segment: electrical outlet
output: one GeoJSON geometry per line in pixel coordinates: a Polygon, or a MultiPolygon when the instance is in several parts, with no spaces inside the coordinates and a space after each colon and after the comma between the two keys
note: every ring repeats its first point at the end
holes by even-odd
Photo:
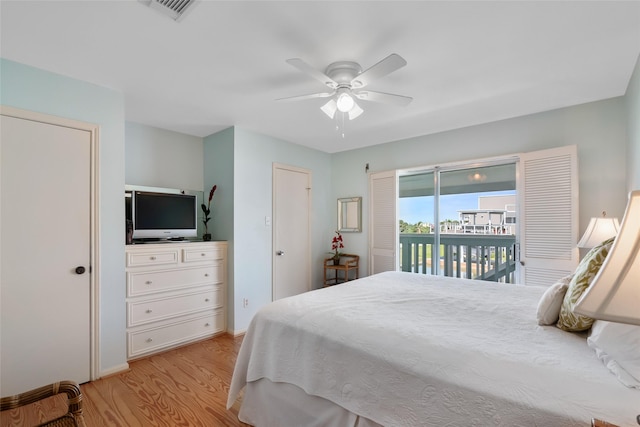
{"type": "Polygon", "coordinates": [[[246,308],[248,307],[249,303],[248,299],[247,298],[243,298],[243,307],[246,308]]]}

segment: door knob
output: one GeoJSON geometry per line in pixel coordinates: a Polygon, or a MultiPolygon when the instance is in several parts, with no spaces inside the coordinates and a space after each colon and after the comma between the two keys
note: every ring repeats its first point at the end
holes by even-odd
{"type": "Polygon", "coordinates": [[[75,268],[75,273],[79,275],[84,274],[86,270],[84,266],[79,266],[75,268]]]}
{"type": "Polygon", "coordinates": [[[276,255],[280,256],[284,255],[284,251],[278,251],[277,250],[276,255]]]}

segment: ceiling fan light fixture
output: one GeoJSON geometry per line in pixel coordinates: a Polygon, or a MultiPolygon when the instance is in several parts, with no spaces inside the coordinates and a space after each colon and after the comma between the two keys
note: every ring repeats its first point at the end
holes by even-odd
{"type": "Polygon", "coordinates": [[[353,120],[361,115],[364,111],[357,103],[354,103],[354,106],[348,113],[349,120],[353,120]]]}
{"type": "Polygon", "coordinates": [[[334,99],[330,99],[327,103],[322,106],[321,109],[329,118],[333,119],[335,116],[337,109],[336,102],[334,99]]]}
{"type": "MultiPolygon", "coordinates": [[[[327,86],[331,91],[277,99],[287,101],[320,98],[331,98],[319,108],[331,119],[335,119],[338,111],[342,113],[339,118],[352,120],[360,116],[364,111],[357,103],[356,98],[367,101],[386,103],[405,106],[411,102],[412,98],[400,95],[366,90],[360,90],[374,81],[406,65],[406,61],[397,54],[391,54],[371,67],[363,71],[358,63],[351,61],[340,61],[329,64],[325,72],[318,71],[299,58],[293,58],[286,60],[287,63],[327,86]]],[[[174,0],[153,0],[157,1],[176,1],[174,0]]]]}
{"type": "Polygon", "coordinates": [[[349,90],[345,88],[341,88],[343,89],[339,89],[337,93],[336,104],[338,111],[345,113],[351,111],[355,105],[355,101],[349,92],[349,90]]]}

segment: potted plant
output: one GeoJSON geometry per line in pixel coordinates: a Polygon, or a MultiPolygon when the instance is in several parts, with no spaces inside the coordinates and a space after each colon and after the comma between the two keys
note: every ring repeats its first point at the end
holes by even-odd
{"type": "Polygon", "coordinates": [[[210,241],[212,237],[208,230],[208,223],[211,218],[210,217],[211,210],[210,209],[210,205],[218,185],[214,185],[211,189],[209,194],[207,206],[203,202],[201,205],[204,215],[203,221],[205,229],[205,233],[203,235],[203,241],[210,241]]]}
{"type": "Polygon", "coordinates": [[[332,242],[332,252],[330,252],[334,255],[332,257],[334,265],[339,265],[340,261],[340,258],[342,254],[339,250],[344,248],[343,241],[343,239],[340,233],[341,232],[335,231],[336,235],[336,236],[333,237],[332,242]]]}

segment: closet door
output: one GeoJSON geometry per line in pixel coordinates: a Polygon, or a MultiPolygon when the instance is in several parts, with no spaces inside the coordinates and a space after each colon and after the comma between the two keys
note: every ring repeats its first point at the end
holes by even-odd
{"type": "Polygon", "coordinates": [[[0,329],[1,365],[1,388],[3,397],[61,380],[88,381],[91,375],[91,278],[91,163],[92,135],[90,131],[2,115],[0,144],[1,224],[1,322],[0,329]]]}
{"type": "Polygon", "coordinates": [[[280,164],[273,164],[273,266],[272,299],[276,300],[306,292],[311,290],[311,257],[310,253],[311,229],[311,171],[297,167],[280,164]]]}
{"type": "Polygon", "coordinates": [[[579,260],[579,253],[576,245],[578,234],[578,178],[576,145],[528,153],[520,155],[519,175],[521,180],[519,192],[520,196],[520,244],[521,284],[549,286],[558,279],[574,272],[579,260]]]}
{"type": "Polygon", "coordinates": [[[369,251],[370,256],[369,265],[369,274],[375,274],[380,272],[397,270],[398,264],[397,258],[399,237],[398,230],[397,208],[398,188],[398,180],[396,170],[371,174],[369,178],[370,188],[369,193],[370,205],[369,210],[370,214],[369,251]]]}

